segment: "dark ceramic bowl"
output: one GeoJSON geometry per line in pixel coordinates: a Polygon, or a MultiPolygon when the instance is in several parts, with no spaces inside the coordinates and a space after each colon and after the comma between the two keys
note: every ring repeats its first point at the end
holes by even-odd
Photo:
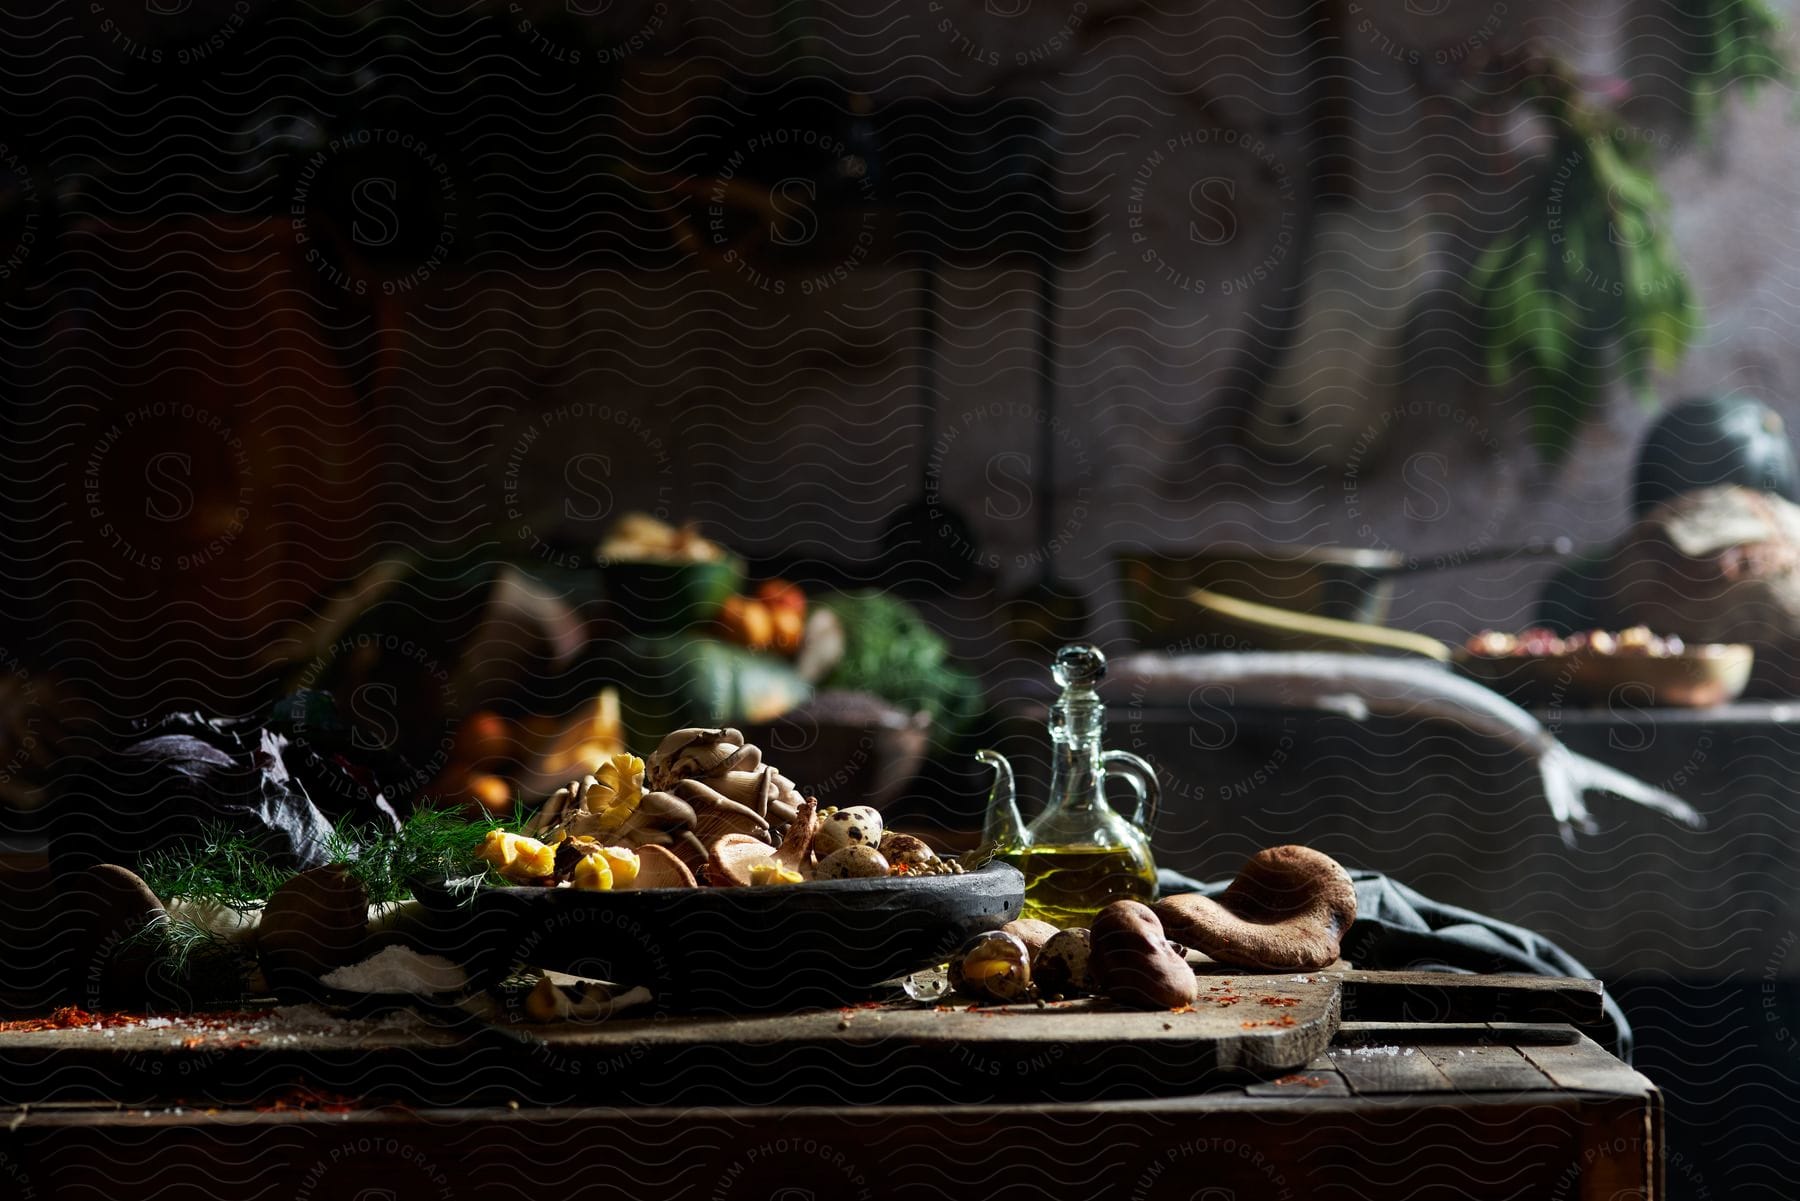
{"type": "Polygon", "coordinates": [[[1024,877],[1009,865],[992,864],[969,874],[908,879],[861,879],[749,888],[688,888],[592,892],[567,889],[478,887],[478,881],[420,882],[415,893],[436,918],[435,951],[463,962],[475,984],[493,983],[518,962],[590,978],[650,988],[660,1007],[697,1013],[837,1006],[864,998],[879,985],[941,962],[973,933],[998,927],[1020,914],[1024,877]]]}

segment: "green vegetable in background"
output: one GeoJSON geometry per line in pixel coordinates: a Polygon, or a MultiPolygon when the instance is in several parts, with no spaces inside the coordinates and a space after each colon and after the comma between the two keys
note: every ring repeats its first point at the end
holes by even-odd
{"type": "Polygon", "coordinates": [[[669,731],[687,726],[767,721],[808,699],[812,690],[785,657],[739,647],[715,638],[684,633],[628,638],[610,646],[604,668],[606,679],[618,689],[628,745],[653,748],[669,731]]]}
{"type": "Polygon", "coordinates": [[[868,692],[908,710],[926,712],[931,716],[939,746],[967,730],[981,714],[982,688],[976,677],[951,665],[949,644],[907,603],[875,591],[827,596],[816,602],[837,616],[845,634],[845,653],[822,685],[827,688],[868,692]]]}

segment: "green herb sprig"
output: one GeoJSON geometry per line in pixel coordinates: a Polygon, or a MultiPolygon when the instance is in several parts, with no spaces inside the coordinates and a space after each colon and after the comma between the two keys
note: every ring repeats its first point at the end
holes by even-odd
{"type": "Polygon", "coordinates": [[[199,838],[146,856],[137,870],[153,894],[165,903],[178,900],[217,904],[240,911],[256,908],[294,873],[276,865],[265,846],[244,832],[221,825],[206,826],[199,838]]]}
{"type": "Polygon", "coordinates": [[[448,810],[421,808],[410,814],[397,831],[362,830],[341,826],[334,829],[326,844],[331,861],[345,865],[350,875],[364,886],[373,904],[403,901],[411,896],[410,881],[421,876],[452,877],[468,873],[476,864],[474,853],[489,831],[503,826],[491,818],[469,818],[448,810]]]}
{"type": "MultiPolygon", "coordinates": [[[[328,836],[325,848],[328,861],[341,864],[364,886],[373,904],[403,901],[411,896],[409,881],[421,876],[461,877],[479,868],[473,853],[492,828],[518,828],[487,817],[468,817],[454,811],[422,807],[413,811],[395,832],[339,822],[328,836]]],[[[213,826],[198,839],[146,858],[139,872],[158,899],[216,903],[239,911],[255,908],[296,873],[279,865],[262,844],[240,831],[213,826]]]]}

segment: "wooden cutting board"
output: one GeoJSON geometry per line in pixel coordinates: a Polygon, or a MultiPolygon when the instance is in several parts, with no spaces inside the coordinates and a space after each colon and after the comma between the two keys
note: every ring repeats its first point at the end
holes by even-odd
{"type": "Polygon", "coordinates": [[[1290,976],[1205,976],[1195,1005],[1179,1011],[1132,1012],[1095,999],[1009,1006],[886,1004],[777,1015],[628,1017],[589,1024],[508,1027],[447,1008],[355,1021],[333,1021],[320,1009],[288,1010],[236,1020],[205,1019],[112,1028],[0,1034],[0,1102],[169,1096],[237,1102],[303,1078],[314,1089],[432,1104],[485,1103],[507,1098],[536,1103],[680,1104],[777,1103],[971,1103],[1023,1096],[1119,1099],[1192,1091],[1223,1075],[1278,1074],[1322,1054],[1339,1025],[1343,985],[1335,977],[1299,974],[1290,976]]]}
{"type": "Polygon", "coordinates": [[[1421,1005],[1441,1021],[1585,1021],[1598,1014],[1597,982],[1332,970],[1302,974],[1248,974],[1201,964],[1198,1001],[1181,1011],[1137,1012],[1096,1000],[1000,1007],[879,1005],[781,1015],[624,1017],[594,1024],[510,1028],[449,1007],[367,1020],[335,1020],[316,1008],[228,1018],[170,1019],[113,1028],[0,1033],[0,1103],[182,1098],[185,1102],[267,1100],[295,1087],[423,1104],[493,1103],[655,1105],[999,1102],[1020,1097],[1095,1101],[1179,1095],[1225,1080],[1283,1075],[1326,1052],[1348,1004],[1361,1018],[1421,1005]]]}

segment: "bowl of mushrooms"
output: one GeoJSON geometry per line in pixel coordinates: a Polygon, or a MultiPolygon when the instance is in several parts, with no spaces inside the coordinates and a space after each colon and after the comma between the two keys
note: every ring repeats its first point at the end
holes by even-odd
{"type": "Polygon", "coordinates": [[[1023,876],[1003,863],[968,872],[917,837],[886,829],[879,809],[862,805],[823,809],[732,728],[688,728],[671,733],[646,760],[619,753],[550,797],[520,832],[493,831],[479,853],[490,871],[459,880],[422,883],[418,894],[439,919],[441,946],[461,946],[459,957],[477,979],[493,980],[520,963],[651,990],[660,1006],[698,1012],[841,1005],[920,968],[943,962],[969,936],[1016,918],[1023,902],[1023,876]]]}

